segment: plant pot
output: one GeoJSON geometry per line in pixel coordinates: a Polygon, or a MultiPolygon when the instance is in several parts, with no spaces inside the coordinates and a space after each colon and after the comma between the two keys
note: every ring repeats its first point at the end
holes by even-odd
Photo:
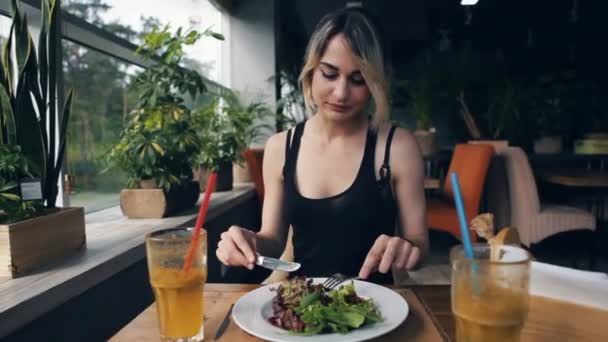
{"type": "Polygon", "coordinates": [[[604,134],[587,134],[584,139],[574,140],[574,153],[579,154],[608,154],[608,136],[604,134]]]}
{"type": "Polygon", "coordinates": [[[155,178],[148,178],[150,179],[145,179],[139,180],[139,188],[142,189],[156,189],[157,187],[157,183],[155,178]]]}
{"type": "Polygon", "coordinates": [[[264,148],[251,148],[244,151],[244,156],[253,181],[257,192],[260,203],[263,203],[264,191],[263,170],[262,170],[264,154],[264,148]]]}
{"type": "Polygon", "coordinates": [[[180,186],[173,186],[169,192],[166,192],[161,189],[122,189],[120,196],[120,203],[123,214],[129,218],[135,219],[138,218],[161,218],[169,216],[184,209],[192,207],[197,201],[199,197],[199,186],[198,182],[189,182],[180,186]]]}
{"type": "Polygon", "coordinates": [[[426,157],[434,154],[437,152],[436,133],[435,131],[423,130],[416,130],[413,134],[417,141],[421,151],[422,155],[426,157]]]}
{"type": "Polygon", "coordinates": [[[233,186],[233,175],[232,162],[229,162],[221,164],[217,174],[217,181],[215,191],[227,191],[232,190],[233,186]]]}
{"type": "Polygon", "coordinates": [[[68,194],[73,194],[75,189],[75,177],[72,175],[65,174],[64,177],[63,191],[68,194]]]}
{"type": "Polygon", "coordinates": [[[249,168],[247,163],[240,165],[237,163],[233,163],[233,170],[234,182],[237,183],[244,183],[251,182],[252,180],[250,173],[249,168]]]}
{"type": "MultiPolygon", "coordinates": [[[[228,191],[233,189],[233,175],[232,162],[226,162],[221,165],[217,173],[216,185],[214,191],[228,191]]],[[[209,171],[205,168],[201,166],[198,173],[198,177],[200,184],[200,192],[205,192],[208,178],[209,176],[209,171]]]]}
{"type": "Polygon", "coordinates": [[[68,208],[58,208],[46,215],[6,225],[0,225],[0,277],[8,276],[14,278],[25,275],[38,268],[50,262],[76,253],[86,245],[84,210],[78,206],[68,208]]]}
{"type": "Polygon", "coordinates": [[[471,140],[466,143],[473,144],[485,144],[493,146],[494,149],[497,154],[505,150],[509,147],[509,143],[508,140],[471,140]]]}
{"type": "Polygon", "coordinates": [[[554,154],[562,152],[562,140],[561,136],[549,136],[547,137],[542,137],[534,141],[534,152],[538,154],[554,154]]]}

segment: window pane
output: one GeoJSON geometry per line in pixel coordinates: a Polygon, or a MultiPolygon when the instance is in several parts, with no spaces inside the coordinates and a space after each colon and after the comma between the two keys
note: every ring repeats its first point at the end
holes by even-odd
{"type": "Polygon", "coordinates": [[[71,87],[76,91],[68,131],[68,145],[65,172],[68,176],[64,189],[70,201],[70,205],[84,206],[87,213],[117,205],[119,201],[119,191],[124,187],[126,178],[120,170],[110,170],[103,172],[106,167],[105,159],[110,149],[119,139],[124,118],[135,102],[135,96],[127,89],[132,75],[142,69],[138,67],[130,65],[101,53],[64,40],[63,42],[65,87],[66,93],[71,87]]]}
{"type": "Polygon", "coordinates": [[[10,30],[11,22],[11,18],[3,15],[0,15],[0,41],[1,45],[3,48],[8,37],[10,30]]]}
{"type": "MultiPolygon", "coordinates": [[[[222,14],[207,0],[176,0],[170,1],[160,0],[68,0],[62,3],[63,9],[84,20],[139,45],[143,32],[149,31],[152,24],[169,25],[174,30],[182,26],[184,30],[190,28],[202,31],[210,27],[217,32],[222,33],[222,14]]],[[[221,84],[222,80],[221,73],[221,60],[222,42],[209,38],[200,40],[196,45],[186,48],[187,58],[184,62],[186,66],[197,69],[204,76],[221,84]]]]}

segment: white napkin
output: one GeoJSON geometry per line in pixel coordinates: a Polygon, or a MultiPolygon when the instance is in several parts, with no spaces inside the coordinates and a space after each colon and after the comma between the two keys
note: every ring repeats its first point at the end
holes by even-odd
{"type": "Polygon", "coordinates": [[[531,262],[530,293],[533,295],[540,296],[597,308],[605,310],[608,310],[608,274],[597,272],[591,272],[536,262],[531,262]]]}

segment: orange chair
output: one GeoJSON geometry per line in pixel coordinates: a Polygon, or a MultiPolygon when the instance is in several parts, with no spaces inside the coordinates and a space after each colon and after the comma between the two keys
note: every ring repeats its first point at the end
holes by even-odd
{"type": "Polygon", "coordinates": [[[247,148],[243,153],[245,159],[248,167],[257,192],[260,204],[263,204],[264,194],[264,186],[262,166],[263,164],[264,148],[247,148]]]}
{"type": "MultiPolygon", "coordinates": [[[[488,169],[495,153],[493,146],[482,144],[458,144],[455,148],[450,164],[446,180],[449,180],[449,175],[453,172],[457,173],[461,189],[467,220],[469,221],[479,214],[479,207],[481,198],[488,169]]],[[[460,239],[461,239],[461,233],[456,208],[454,203],[452,185],[450,181],[446,181],[443,188],[442,198],[430,200],[427,204],[427,224],[429,228],[448,232],[460,239]]],[[[477,239],[476,234],[471,233],[471,238],[474,243],[477,239]]]]}

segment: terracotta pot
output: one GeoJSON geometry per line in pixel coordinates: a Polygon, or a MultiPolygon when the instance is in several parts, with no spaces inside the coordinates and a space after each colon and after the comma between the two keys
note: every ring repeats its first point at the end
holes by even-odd
{"type": "Polygon", "coordinates": [[[423,156],[428,156],[432,155],[437,152],[436,133],[435,131],[423,130],[416,130],[413,134],[417,141],[423,156]]]}
{"type": "Polygon", "coordinates": [[[234,163],[233,166],[233,170],[234,182],[237,183],[243,183],[252,182],[252,180],[247,162],[241,165],[237,164],[239,163],[234,163]]]}
{"type": "Polygon", "coordinates": [[[538,154],[554,154],[562,152],[562,138],[559,136],[551,136],[549,137],[542,137],[534,141],[534,152],[538,154]]]}
{"type": "Polygon", "coordinates": [[[249,172],[250,170],[252,180],[253,180],[260,203],[263,203],[264,193],[264,186],[262,166],[263,162],[264,154],[264,148],[251,148],[244,151],[244,156],[248,166],[249,172]]]}
{"type": "Polygon", "coordinates": [[[153,189],[157,188],[156,178],[151,178],[149,179],[145,179],[139,180],[139,187],[142,189],[153,189]]]}
{"type": "Polygon", "coordinates": [[[72,175],[65,174],[64,177],[64,192],[68,194],[73,194],[75,189],[75,177],[72,175]]]}

